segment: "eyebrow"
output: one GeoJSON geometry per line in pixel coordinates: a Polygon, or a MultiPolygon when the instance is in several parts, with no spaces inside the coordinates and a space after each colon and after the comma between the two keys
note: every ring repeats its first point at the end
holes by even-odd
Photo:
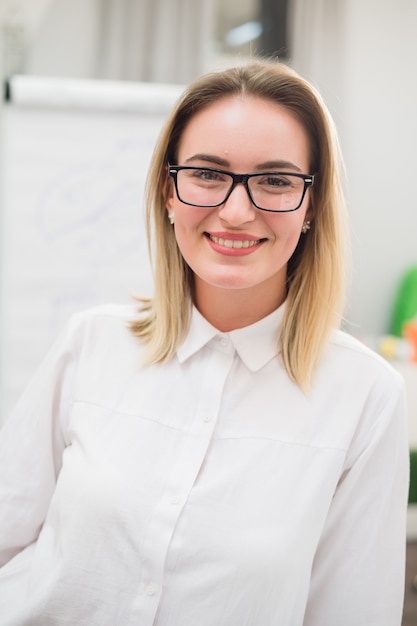
{"type": "Polygon", "coordinates": [[[256,167],[256,169],[265,171],[270,170],[295,170],[301,173],[302,169],[295,164],[289,161],[283,160],[273,160],[271,161],[263,162],[256,167]]]}
{"type": "MultiPolygon", "coordinates": [[[[255,171],[263,171],[290,170],[294,170],[298,172],[303,171],[299,167],[290,161],[282,160],[269,160],[271,161],[266,161],[259,164],[255,167],[255,171]]],[[[194,161],[202,161],[225,168],[230,168],[230,162],[227,160],[215,155],[206,154],[202,153],[198,153],[186,159],[185,164],[191,163],[194,161]]]]}
{"type": "Polygon", "coordinates": [[[185,162],[187,164],[194,161],[202,161],[223,167],[227,167],[231,165],[227,160],[217,156],[206,154],[200,153],[192,156],[186,159],[185,162]]]}

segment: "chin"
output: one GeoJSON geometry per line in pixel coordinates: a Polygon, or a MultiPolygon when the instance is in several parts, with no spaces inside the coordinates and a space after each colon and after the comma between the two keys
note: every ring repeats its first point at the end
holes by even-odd
{"type": "Polygon", "coordinates": [[[246,289],[258,286],[256,285],[263,281],[251,280],[249,279],[246,272],[246,276],[236,275],[228,274],[230,275],[212,276],[206,276],[200,275],[200,280],[212,288],[236,290],[239,289],[246,289]]]}

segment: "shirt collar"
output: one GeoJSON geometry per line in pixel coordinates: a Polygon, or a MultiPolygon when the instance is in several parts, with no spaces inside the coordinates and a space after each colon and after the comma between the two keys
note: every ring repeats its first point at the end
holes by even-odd
{"type": "Polygon", "coordinates": [[[177,353],[179,361],[183,362],[192,356],[216,337],[229,336],[236,351],[249,370],[256,372],[279,353],[277,342],[278,331],[284,314],[285,303],[276,310],[264,318],[249,326],[226,333],[221,332],[213,326],[201,315],[193,305],[189,331],[183,342],[178,348],[177,353]]]}

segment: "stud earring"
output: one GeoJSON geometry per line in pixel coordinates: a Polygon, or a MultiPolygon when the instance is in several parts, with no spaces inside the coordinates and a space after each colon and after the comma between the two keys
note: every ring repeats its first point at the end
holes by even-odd
{"type": "Polygon", "coordinates": [[[305,220],[302,226],[302,230],[301,228],[303,234],[306,234],[309,229],[310,231],[311,225],[310,227],[310,222],[309,220],[305,220]]]}
{"type": "Polygon", "coordinates": [[[168,217],[171,225],[173,225],[175,221],[175,219],[174,212],[173,214],[172,212],[168,214],[168,217]]]}

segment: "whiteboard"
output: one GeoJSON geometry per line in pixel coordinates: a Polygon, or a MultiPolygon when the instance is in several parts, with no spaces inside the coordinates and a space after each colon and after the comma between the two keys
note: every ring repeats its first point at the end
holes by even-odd
{"type": "Polygon", "coordinates": [[[0,238],[0,421],[4,421],[61,328],[72,313],[105,302],[132,302],[134,295],[152,295],[152,281],[144,223],[144,184],[149,162],[159,130],[183,87],[168,85],[136,84],[96,81],[16,77],[11,84],[11,102],[3,106],[1,119],[0,238]]]}

